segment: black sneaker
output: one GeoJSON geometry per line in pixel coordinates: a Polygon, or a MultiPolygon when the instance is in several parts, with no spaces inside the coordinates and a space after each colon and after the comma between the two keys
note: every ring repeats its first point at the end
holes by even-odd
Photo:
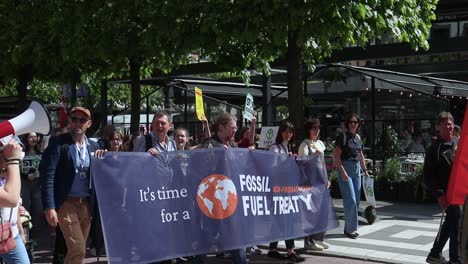
{"type": "Polygon", "coordinates": [[[348,233],[349,232],[344,232],[345,236],[346,236],[351,239],[355,239],[360,235],[356,232],[348,233]]]}
{"type": "Polygon", "coordinates": [[[272,258],[281,259],[285,259],[286,257],[282,254],[275,250],[270,250],[267,254],[268,257],[272,258]]]}
{"type": "Polygon", "coordinates": [[[305,258],[304,258],[299,255],[295,253],[291,253],[293,254],[288,254],[286,258],[290,261],[295,262],[301,262],[305,261],[305,258]]]}
{"type": "Polygon", "coordinates": [[[431,256],[433,255],[429,254],[426,259],[426,262],[430,264],[449,264],[449,261],[448,261],[441,255],[440,254],[436,256],[431,256]]]}

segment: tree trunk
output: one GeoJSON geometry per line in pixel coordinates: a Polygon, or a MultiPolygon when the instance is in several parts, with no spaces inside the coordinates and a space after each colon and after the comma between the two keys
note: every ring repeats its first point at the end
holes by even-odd
{"type": "Polygon", "coordinates": [[[27,91],[28,83],[32,80],[32,76],[31,67],[27,65],[22,65],[18,71],[17,80],[17,93],[19,101],[18,104],[18,109],[22,110],[26,109],[27,105],[27,91]]]}
{"type": "Polygon", "coordinates": [[[130,130],[133,135],[139,132],[140,116],[141,101],[140,78],[140,73],[141,63],[138,59],[130,58],[129,65],[130,63],[130,68],[131,90],[131,121],[130,130]]]}
{"type": "Polygon", "coordinates": [[[298,43],[299,39],[299,35],[297,31],[288,32],[288,41],[287,60],[286,64],[287,70],[288,99],[289,119],[293,124],[295,128],[295,142],[301,141],[304,137],[303,127],[304,117],[304,100],[302,86],[302,50],[298,43]]]}

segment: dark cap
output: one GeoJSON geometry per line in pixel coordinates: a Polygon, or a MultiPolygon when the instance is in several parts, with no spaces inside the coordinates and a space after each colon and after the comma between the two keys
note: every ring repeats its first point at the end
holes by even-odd
{"type": "Polygon", "coordinates": [[[83,107],[75,107],[70,111],[70,115],[73,114],[73,113],[78,111],[84,113],[89,119],[91,118],[91,114],[89,110],[83,107]]]}

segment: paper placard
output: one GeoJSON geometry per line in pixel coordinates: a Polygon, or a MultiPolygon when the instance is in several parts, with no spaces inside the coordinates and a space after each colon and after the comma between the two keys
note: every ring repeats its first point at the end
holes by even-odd
{"type": "Polygon", "coordinates": [[[259,143],[258,148],[267,148],[276,141],[275,140],[279,127],[277,126],[274,127],[262,127],[261,130],[260,140],[259,143]]]}
{"type": "Polygon", "coordinates": [[[200,88],[196,87],[195,88],[195,102],[197,118],[201,121],[205,118],[204,107],[202,90],[200,88]]]}
{"type": "Polygon", "coordinates": [[[248,93],[246,96],[245,107],[243,113],[244,118],[250,121],[252,120],[256,113],[254,110],[254,99],[252,95],[248,93]]]}

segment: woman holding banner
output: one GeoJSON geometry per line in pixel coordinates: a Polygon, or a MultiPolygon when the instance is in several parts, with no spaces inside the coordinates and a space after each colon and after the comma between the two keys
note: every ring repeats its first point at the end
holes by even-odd
{"type": "MultiPolygon", "coordinates": [[[[275,143],[271,145],[269,150],[275,152],[279,154],[292,155],[290,147],[294,134],[294,127],[291,122],[287,121],[283,121],[279,127],[275,143]]],[[[305,260],[304,258],[297,254],[294,250],[294,239],[290,239],[285,241],[287,250],[287,254],[286,259],[295,262],[301,262],[305,260]]],[[[277,251],[278,241],[270,243],[269,248],[268,256],[272,258],[282,259],[285,258],[282,254],[277,251]]]]}
{"type": "Polygon", "coordinates": [[[360,235],[356,232],[358,227],[358,212],[360,200],[361,188],[361,170],[368,177],[363,150],[363,144],[360,137],[357,133],[360,126],[360,119],[356,114],[350,113],[345,120],[345,127],[347,131],[337,137],[334,150],[334,159],[335,165],[338,169],[339,173],[338,182],[343,201],[345,220],[344,234],[349,238],[355,239],[360,235]]]}
{"type": "MultiPolygon", "coordinates": [[[[308,119],[304,124],[305,135],[308,137],[300,144],[298,151],[298,156],[318,156],[319,162],[323,163],[323,166],[326,167],[325,162],[324,156],[324,152],[326,148],[324,143],[319,139],[320,127],[320,120],[316,118],[308,119]]],[[[328,249],[330,245],[324,241],[325,235],[325,231],[317,234],[313,234],[305,238],[304,244],[304,248],[309,250],[320,251],[324,249],[328,249]]],[[[328,187],[330,186],[330,182],[328,182],[328,187]]]]}

